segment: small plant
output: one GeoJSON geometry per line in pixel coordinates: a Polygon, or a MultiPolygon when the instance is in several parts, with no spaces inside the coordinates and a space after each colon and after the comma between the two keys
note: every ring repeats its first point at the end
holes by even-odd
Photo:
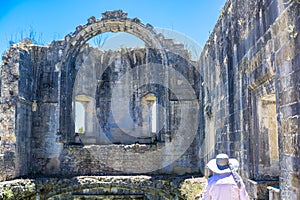
{"type": "Polygon", "coordinates": [[[119,49],[123,51],[127,50],[126,49],[126,47],[123,43],[122,45],[120,45],[119,49]]]}
{"type": "Polygon", "coordinates": [[[225,9],[223,7],[222,10],[220,12],[220,16],[222,19],[225,13],[225,9]]]}
{"type": "Polygon", "coordinates": [[[30,28],[27,30],[25,29],[15,34],[10,36],[9,45],[15,44],[21,42],[25,43],[26,44],[43,44],[45,43],[42,38],[43,36],[43,34],[41,33],[38,34],[31,25],[30,28]]]}
{"type": "Polygon", "coordinates": [[[5,188],[4,191],[4,199],[11,200],[9,199],[14,199],[13,196],[14,198],[13,191],[8,188],[5,188]]]}
{"type": "Polygon", "coordinates": [[[243,26],[244,22],[244,20],[240,19],[238,21],[238,25],[241,26],[243,26]]]}
{"type": "Polygon", "coordinates": [[[81,126],[78,130],[78,134],[79,133],[83,134],[84,132],[84,128],[82,127],[81,126]]]}
{"type": "Polygon", "coordinates": [[[297,33],[295,25],[290,24],[288,27],[288,31],[290,35],[290,37],[295,39],[298,35],[298,31],[297,33]]]}

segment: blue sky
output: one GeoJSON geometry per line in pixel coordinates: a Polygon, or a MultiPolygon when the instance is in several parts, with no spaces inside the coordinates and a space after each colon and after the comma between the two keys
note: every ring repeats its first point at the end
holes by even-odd
{"type": "Polygon", "coordinates": [[[80,24],[85,24],[87,20],[91,15],[101,19],[101,14],[107,10],[112,10],[121,9],[128,13],[129,18],[139,17],[144,24],[149,23],[155,27],[164,28],[176,31],[189,37],[195,40],[200,46],[204,45],[218,18],[221,10],[226,0],[132,0],[0,0],[0,52],[1,54],[8,48],[10,39],[15,40],[23,33],[23,37],[27,35],[32,29],[36,34],[36,38],[41,42],[46,44],[54,40],[63,39],[66,34],[74,31],[76,26],[80,24]]]}

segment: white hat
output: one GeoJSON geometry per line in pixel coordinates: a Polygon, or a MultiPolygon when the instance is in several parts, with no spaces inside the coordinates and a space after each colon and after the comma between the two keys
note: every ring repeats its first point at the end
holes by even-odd
{"type": "Polygon", "coordinates": [[[239,161],[233,158],[229,158],[227,154],[218,154],[215,159],[210,160],[207,164],[207,167],[215,173],[219,174],[230,173],[231,171],[229,167],[229,164],[231,164],[236,170],[239,166],[239,161]]]}

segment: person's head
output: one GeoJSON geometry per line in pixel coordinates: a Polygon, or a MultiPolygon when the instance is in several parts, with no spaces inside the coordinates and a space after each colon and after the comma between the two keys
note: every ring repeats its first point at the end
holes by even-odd
{"type": "Polygon", "coordinates": [[[236,170],[239,166],[239,162],[235,159],[231,158],[229,158],[227,154],[218,154],[215,159],[210,160],[207,164],[207,167],[213,172],[218,174],[231,173],[231,171],[229,165],[233,166],[236,170]]]}

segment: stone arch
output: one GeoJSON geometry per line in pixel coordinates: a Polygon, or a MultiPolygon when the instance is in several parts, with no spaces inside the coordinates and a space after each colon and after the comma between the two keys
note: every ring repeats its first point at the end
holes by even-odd
{"type": "Polygon", "coordinates": [[[60,185],[54,185],[50,191],[42,186],[43,192],[37,195],[41,198],[50,199],[63,198],[82,197],[91,195],[96,196],[109,196],[114,194],[119,195],[129,196],[134,194],[138,194],[143,195],[145,199],[147,195],[151,198],[168,199],[175,199],[173,198],[183,199],[183,198],[175,187],[163,185],[162,183],[159,187],[157,182],[148,179],[148,177],[135,178],[125,177],[108,177],[89,177],[77,178],[69,180],[64,179],[65,183],[57,182],[60,185]],[[94,194],[93,194],[95,190],[99,193],[94,194]],[[103,191],[103,193],[99,192],[99,191],[103,191]],[[168,188],[166,191],[166,187],[168,188]]]}
{"type": "Polygon", "coordinates": [[[148,176],[142,175],[144,176],[80,176],[65,178],[48,178],[26,179],[17,179],[12,182],[6,182],[0,183],[0,192],[7,190],[13,193],[13,199],[72,199],[75,197],[79,198],[87,196],[92,197],[101,197],[113,195],[130,195],[139,194],[149,198],[146,199],[183,199],[183,197],[179,190],[179,184],[185,179],[179,178],[172,178],[164,179],[166,178],[148,176]]]}
{"type": "Polygon", "coordinates": [[[147,48],[152,48],[157,50],[161,57],[161,65],[167,65],[168,61],[161,41],[162,35],[156,33],[150,24],[144,24],[137,18],[132,18],[134,19],[127,18],[127,13],[120,10],[115,11],[108,11],[102,14],[102,18],[97,20],[94,16],[89,18],[87,24],[77,26],[74,33],[66,35],[64,39],[65,41],[65,48],[63,53],[61,62],[57,65],[60,67],[60,75],[61,81],[59,94],[60,96],[60,118],[59,133],[62,137],[64,142],[68,143],[73,141],[72,134],[74,131],[74,123],[71,116],[72,108],[71,106],[72,102],[72,91],[76,75],[78,70],[74,68],[74,63],[80,50],[87,41],[96,35],[107,32],[125,32],[134,35],[144,41],[147,48]]]}

